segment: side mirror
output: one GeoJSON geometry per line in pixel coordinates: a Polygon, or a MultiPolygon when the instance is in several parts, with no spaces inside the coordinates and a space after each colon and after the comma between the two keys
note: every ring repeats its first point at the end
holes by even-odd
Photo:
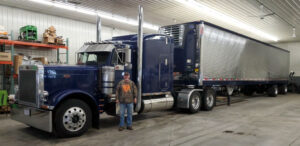
{"type": "Polygon", "coordinates": [[[289,75],[291,77],[293,77],[295,73],[294,71],[291,71],[289,75]]]}
{"type": "Polygon", "coordinates": [[[125,54],[125,64],[131,64],[131,49],[127,48],[125,50],[124,48],[125,54]]]}

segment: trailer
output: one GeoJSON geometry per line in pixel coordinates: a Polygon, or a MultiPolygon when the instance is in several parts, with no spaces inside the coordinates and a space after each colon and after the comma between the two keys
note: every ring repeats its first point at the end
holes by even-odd
{"type": "Polygon", "coordinates": [[[216,102],[216,91],[225,91],[230,95],[236,90],[242,89],[246,94],[250,95],[254,92],[262,92],[267,91],[270,96],[276,96],[278,91],[285,94],[289,65],[289,52],[281,49],[238,34],[203,21],[195,22],[163,27],[161,31],[165,34],[143,34],[142,27],[142,14],[140,10],[139,25],[139,33],[135,35],[130,35],[114,37],[110,40],[85,43],[78,52],[77,65],[70,66],[56,65],[24,65],[20,67],[19,78],[19,88],[16,95],[16,102],[17,108],[12,109],[12,119],[16,120],[36,128],[53,133],[60,137],[78,136],[87,131],[92,126],[98,129],[100,114],[105,112],[110,115],[117,116],[119,112],[115,97],[115,88],[125,72],[129,72],[133,81],[138,85],[138,98],[134,111],[138,114],[157,110],[178,109],[187,109],[194,114],[201,109],[206,110],[212,110],[216,102]]]}
{"type": "MultiPolygon", "coordinates": [[[[261,93],[267,92],[268,95],[275,97],[278,93],[287,94],[287,89],[289,69],[289,59],[290,55],[288,51],[248,37],[220,27],[204,21],[199,21],[187,23],[161,27],[160,32],[173,37],[175,46],[174,51],[174,89],[179,93],[177,101],[185,101],[185,103],[178,102],[178,106],[182,108],[191,108],[187,100],[194,92],[203,92],[202,94],[212,93],[218,90],[230,94],[235,90],[241,91],[245,94],[251,96],[254,92],[261,93]],[[190,89],[183,88],[188,86],[190,89]]],[[[211,95],[211,98],[206,100],[203,97],[202,104],[205,110],[210,110],[215,102],[215,96],[211,95]],[[207,107],[208,104],[212,106],[207,107]]],[[[189,109],[192,111],[198,111],[198,109],[189,109]]]]}

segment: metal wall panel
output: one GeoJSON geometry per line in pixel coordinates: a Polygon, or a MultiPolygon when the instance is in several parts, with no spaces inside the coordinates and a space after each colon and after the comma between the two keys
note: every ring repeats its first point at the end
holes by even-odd
{"type": "Polygon", "coordinates": [[[202,56],[201,60],[202,70],[202,74],[205,79],[226,80],[224,79],[245,80],[276,80],[287,79],[289,72],[289,52],[284,50],[262,44],[256,41],[245,38],[219,29],[205,24],[201,48],[202,56]]]}
{"type": "Polygon", "coordinates": [[[290,51],[290,70],[295,72],[295,76],[300,76],[300,42],[292,42],[288,43],[284,43],[274,44],[274,45],[285,49],[289,51],[290,51]]]}
{"type": "MultiPolygon", "coordinates": [[[[27,25],[33,25],[37,26],[38,36],[38,40],[42,40],[42,35],[45,30],[52,25],[56,28],[58,36],[62,36],[65,38],[69,38],[69,60],[70,64],[75,64],[75,53],[85,42],[92,41],[96,41],[96,24],[78,21],[70,19],[41,13],[0,5],[0,25],[2,25],[10,32],[12,29],[13,33],[14,39],[17,39],[20,27],[27,25]]],[[[27,49],[20,48],[16,49],[16,53],[21,53],[34,56],[47,56],[49,61],[56,61],[56,50],[45,50],[27,49]]],[[[128,34],[132,34],[133,33],[125,30],[116,29],[109,27],[105,27],[105,25],[102,29],[102,36],[103,40],[109,39],[113,36],[128,34]]],[[[62,56],[61,60],[65,61],[65,55],[60,55],[62,56]]],[[[96,23],[96,18],[94,22],[96,23]]]]}

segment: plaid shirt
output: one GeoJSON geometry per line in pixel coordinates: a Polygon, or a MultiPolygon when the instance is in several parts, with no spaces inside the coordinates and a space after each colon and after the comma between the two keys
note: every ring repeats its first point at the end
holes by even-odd
{"type": "Polygon", "coordinates": [[[116,89],[116,99],[119,100],[120,103],[133,103],[135,98],[137,97],[137,88],[133,81],[129,80],[123,80],[119,82],[118,85],[116,89]]]}

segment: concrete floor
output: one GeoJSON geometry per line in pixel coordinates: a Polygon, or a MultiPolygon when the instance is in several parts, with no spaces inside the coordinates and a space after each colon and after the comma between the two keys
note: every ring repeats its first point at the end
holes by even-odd
{"type": "Polygon", "coordinates": [[[300,145],[300,94],[290,94],[286,95],[281,95],[275,98],[269,97],[252,97],[242,102],[236,103],[230,107],[226,106],[219,106],[210,112],[200,112],[196,114],[190,114],[182,112],[169,111],[148,113],[134,117],[134,131],[118,131],[118,118],[106,116],[100,120],[101,129],[90,129],[87,133],[80,137],[62,139],[58,139],[45,132],[28,127],[25,125],[11,120],[9,116],[1,115],[0,122],[0,142],[2,146],[19,145],[25,146],[34,145],[94,145],[101,145],[105,146],[114,145],[127,145],[131,146],[136,145],[150,146],[157,145],[193,145],[197,146],[202,145],[209,146],[275,146],[300,145]]]}

